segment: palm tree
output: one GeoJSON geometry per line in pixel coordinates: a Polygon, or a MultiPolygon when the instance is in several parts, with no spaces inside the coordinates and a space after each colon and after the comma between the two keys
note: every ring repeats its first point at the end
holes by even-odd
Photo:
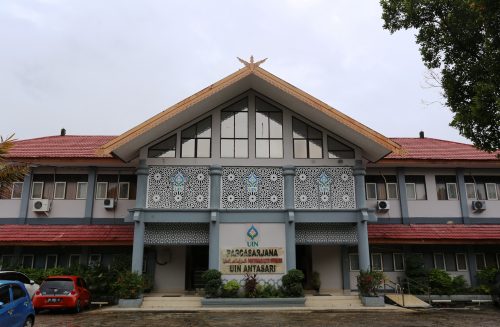
{"type": "Polygon", "coordinates": [[[0,183],[9,185],[13,182],[21,180],[28,173],[29,169],[27,165],[14,163],[5,158],[9,151],[14,145],[14,134],[5,139],[0,136],[0,183]]]}

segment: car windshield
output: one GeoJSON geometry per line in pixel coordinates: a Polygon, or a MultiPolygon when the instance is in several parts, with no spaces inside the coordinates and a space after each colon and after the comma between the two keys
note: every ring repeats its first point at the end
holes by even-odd
{"type": "Polygon", "coordinates": [[[25,284],[29,284],[30,282],[29,278],[27,277],[23,274],[15,272],[0,272],[0,280],[12,280],[19,281],[25,284]]]}
{"type": "Polygon", "coordinates": [[[74,288],[74,282],[70,279],[66,279],[60,278],[62,279],[49,279],[43,282],[40,288],[41,295],[69,295],[74,288]]]}

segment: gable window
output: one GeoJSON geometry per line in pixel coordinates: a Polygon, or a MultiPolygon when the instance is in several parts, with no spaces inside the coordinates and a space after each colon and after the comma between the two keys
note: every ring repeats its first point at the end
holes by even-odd
{"type": "Polygon", "coordinates": [[[405,176],[406,189],[407,199],[410,200],[425,200],[427,199],[425,182],[425,176],[405,176]]]}
{"type": "Polygon", "coordinates": [[[365,177],[366,187],[366,196],[368,200],[387,200],[398,199],[397,178],[395,175],[368,175],[365,177]]]}
{"type": "Polygon", "coordinates": [[[53,199],[65,199],[66,191],[66,182],[55,182],[53,199]]]}
{"type": "Polygon", "coordinates": [[[221,150],[220,157],[227,158],[248,158],[248,99],[246,98],[238,102],[229,106],[221,111],[221,145],[220,143],[221,150]]]}
{"type": "Polygon", "coordinates": [[[12,188],[11,199],[21,199],[22,195],[23,186],[23,182],[15,182],[12,184],[12,188]]]}
{"type": "Polygon", "coordinates": [[[176,149],[177,135],[174,135],[152,146],[148,149],[148,157],[151,158],[175,158],[176,156],[176,149]]]}
{"type": "Polygon", "coordinates": [[[436,182],[437,200],[458,200],[458,191],[456,181],[456,176],[436,176],[436,182]]]}
{"type": "Polygon", "coordinates": [[[307,124],[296,118],[293,118],[292,122],[293,136],[293,140],[294,158],[322,158],[322,132],[312,127],[307,124]]]}
{"type": "Polygon", "coordinates": [[[86,199],[87,195],[88,182],[77,182],[76,197],[76,199],[86,199]]]}
{"type": "Polygon", "coordinates": [[[328,158],[333,159],[353,159],[354,157],[354,150],[346,145],[335,139],[329,136],[328,136],[327,140],[328,148],[328,158]]]}
{"type": "Polygon", "coordinates": [[[258,97],[255,98],[256,114],[255,118],[256,122],[255,130],[256,136],[256,158],[283,158],[283,116],[282,111],[278,108],[263,100],[258,97]]]}
{"type": "Polygon", "coordinates": [[[32,193],[31,198],[34,199],[42,199],[43,195],[44,182],[33,182],[32,187],[32,193]]]}
{"type": "Polygon", "coordinates": [[[189,127],[181,132],[181,137],[182,141],[181,148],[181,157],[186,158],[211,158],[211,130],[212,120],[210,116],[189,127]]]}

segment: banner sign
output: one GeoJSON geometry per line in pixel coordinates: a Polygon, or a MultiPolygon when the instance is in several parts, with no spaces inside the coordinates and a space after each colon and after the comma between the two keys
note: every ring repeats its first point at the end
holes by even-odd
{"type": "Polygon", "coordinates": [[[281,247],[264,247],[260,248],[256,247],[249,248],[241,247],[236,248],[221,249],[221,270],[222,274],[227,274],[231,275],[238,274],[281,274],[285,273],[283,262],[284,254],[284,249],[281,247]]]}

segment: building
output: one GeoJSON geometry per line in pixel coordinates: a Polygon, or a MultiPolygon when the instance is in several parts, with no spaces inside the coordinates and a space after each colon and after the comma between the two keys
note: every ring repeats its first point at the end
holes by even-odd
{"type": "Polygon", "coordinates": [[[360,269],[383,270],[393,281],[404,274],[404,258],[409,254],[422,254],[427,266],[462,275],[473,285],[477,270],[500,265],[500,160],[496,153],[482,152],[469,145],[423,137],[390,139],[372,130],[265,70],[251,59],[243,68],[180,102],[119,136],[52,136],[18,141],[8,156],[13,161],[31,163],[31,172],[22,182],[2,186],[0,205],[0,265],[6,267],[14,263],[45,268],[78,264],[108,265],[120,254],[132,255],[132,270],[153,275],[155,291],[180,292],[201,287],[200,273],[208,268],[221,269],[225,279],[241,279],[246,272],[257,273],[260,278],[275,284],[289,268],[303,269],[309,284],[313,271],[320,272],[323,290],[346,292],[356,288],[355,277],[360,269]]]}

